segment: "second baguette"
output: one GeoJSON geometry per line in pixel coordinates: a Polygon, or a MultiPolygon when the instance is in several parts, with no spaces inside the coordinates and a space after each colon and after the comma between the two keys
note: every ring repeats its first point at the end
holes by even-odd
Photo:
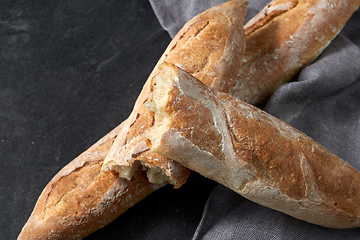
{"type": "Polygon", "coordinates": [[[150,82],[153,75],[157,73],[159,64],[165,61],[170,62],[193,74],[206,84],[214,88],[224,91],[229,91],[229,87],[234,84],[241,61],[245,47],[245,40],[243,22],[248,4],[247,0],[233,0],[211,8],[199,14],[187,23],[183,27],[171,42],[155,67],[138,98],[131,114],[125,122],[105,160],[103,170],[108,171],[115,170],[124,178],[131,179],[134,173],[141,171],[146,171],[149,181],[153,183],[170,183],[177,188],[186,182],[191,171],[173,160],[152,152],[145,144],[146,140],[143,134],[145,130],[151,127],[153,123],[153,114],[144,105],[150,95],[150,82]]]}

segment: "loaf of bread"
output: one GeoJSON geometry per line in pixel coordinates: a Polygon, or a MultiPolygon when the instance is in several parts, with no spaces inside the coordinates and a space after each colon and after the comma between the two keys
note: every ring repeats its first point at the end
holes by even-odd
{"type": "MultiPolygon", "coordinates": [[[[190,173],[189,169],[172,160],[150,151],[144,142],[143,131],[152,125],[153,117],[143,104],[148,99],[150,80],[145,85],[135,104],[133,112],[129,118],[62,169],[47,185],[41,194],[30,217],[24,226],[17,240],[30,239],[81,239],[108,224],[132,206],[165,184],[173,184],[176,189],[185,183],[190,173]],[[108,166],[106,171],[101,171],[105,158],[114,144],[115,139],[120,142],[124,140],[131,143],[128,148],[133,152],[127,152],[131,158],[137,160],[129,167],[131,174],[119,176],[120,168],[116,164],[113,172],[108,166]],[[140,159],[143,164],[139,164],[140,159]]],[[[234,79],[240,66],[244,47],[244,41],[243,20],[247,4],[246,0],[237,0],[216,7],[196,17],[183,28],[170,44],[159,62],[163,62],[164,58],[171,58],[180,65],[188,62],[187,56],[195,49],[204,54],[193,58],[191,64],[197,63],[197,65],[188,65],[187,70],[193,69],[201,77],[216,84],[224,83],[229,79],[234,79]],[[182,55],[176,59],[180,51],[186,51],[186,55],[182,55]],[[234,50],[238,54],[231,54],[234,50]]],[[[116,156],[115,160],[129,160],[129,156],[116,156]]],[[[157,71],[155,67],[152,74],[157,71]]]]}
{"type": "Polygon", "coordinates": [[[131,181],[121,178],[114,172],[102,172],[101,169],[104,159],[113,143],[121,126],[119,126],[105,136],[83,153],[58,172],[43,190],[30,217],[18,237],[18,240],[41,239],[81,239],[96,231],[111,222],[128,209],[161,186],[149,183],[145,176],[137,175],[131,181]]]}
{"type": "Polygon", "coordinates": [[[255,16],[245,25],[246,45],[242,66],[238,73],[238,78],[228,93],[250,104],[259,105],[268,99],[273,93],[279,85],[289,81],[303,68],[317,58],[320,54],[337,35],[360,4],[360,0],[273,0],[260,12],[255,16]]]}
{"type": "Polygon", "coordinates": [[[332,228],[347,228],[360,227],[360,174],[357,170],[306,135],[280,120],[255,107],[244,102],[228,94],[213,90],[189,74],[173,65],[165,63],[159,67],[160,71],[153,79],[152,87],[153,93],[152,100],[146,104],[155,114],[155,125],[144,134],[149,139],[148,144],[153,151],[177,161],[181,164],[231,189],[248,199],[260,204],[314,224],[332,228]]]}
{"type": "Polygon", "coordinates": [[[149,150],[145,143],[144,131],[151,127],[153,123],[153,114],[144,105],[148,98],[150,91],[149,84],[153,75],[157,73],[159,64],[165,61],[170,62],[189,72],[211,87],[228,92],[229,86],[233,85],[240,67],[245,47],[245,37],[243,27],[243,22],[248,4],[247,0],[234,0],[214,7],[196,16],[184,26],[170,43],[150,76],[141,93],[130,116],[125,122],[105,160],[103,171],[117,171],[123,177],[130,180],[137,171],[146,171],[149,181],[157,184],[168,183],[172,184],[177,188],[184,184],[191,171],[171,159],[166,158],[149,150]]]}

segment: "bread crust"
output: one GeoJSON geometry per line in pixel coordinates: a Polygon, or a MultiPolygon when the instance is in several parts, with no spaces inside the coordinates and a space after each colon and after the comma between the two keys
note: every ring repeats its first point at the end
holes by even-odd
{"type": "Polygon", "coordinates": [[[44,189],[40,196],[30,217],[24,226],[17,240],[42,239],[81,239],[96,231],[114,220],[132,206],[162,186],[149,183],[144,176],[137,176],[131,182],[119,177],[115,172],[101,172],[101,167],[105,157],[109,150],[119,130],[120,126],[109,133],[67,165],[62,170],[57,173],[44,189]]]}
{"type": "Polygon", "coordinates": [[[155,121],[154,127],[145,134],[151,141],[147,143],[153,151],[177,161],[181,164],[195,171],[228,187],[241,195],[257,203],[311,223],[332,228],[351,228],[360,226],[360,173],[349,164],[332,153],[309,137],[282,121],[259,109],[225,93],[211,89],[187,73],[171,64],[164,64],[160,67],[168,72],[172,70],[172,75],[161,73],[158,74],[166,77],[155,77],[153,85],[155,95],[160,94],[155,88],[162,81],[170,85],[167,101],[154,101],[149,105],[156,115],[166,116],[166,121],[155,121]]]}
{"type": "Polygon", "coordinates": [[[360,0],[273,0],[260,12],[245,25],[246,45],[242,66],[239,70],[237,79],[229,92],[232,95],[248,103],[255,105],[260,105],[270,97],[279,85],[289,81],[303,68],[315,60],[328,45],[337,35],[352,15],[360,5],[360,0]]]}
{"type": "Polygon", "coordinates": [[[165,61],[168,61],[188,71],[205,83],[214,88],[224,91],[229,91],[237,75],[238,70],[241,65],[241,61],[245,47],[245,37],[243,27],[243,21],[248,4],[247,0],[238,0],[234,1],[230,1],[210,9],[196,16],[185,25],[174,38],[167,48],[149,77],[136,103],[133,111],[125,123],[105,160],[103,171],[110,171],[115,170],[124,178],[131,179],[133,174],[146,168],[149,181],[156,183],[163,182],[172,184],[177,188],[185,183],[191,171],[171,159],[166,158],[151,151],[146,145],[146,139],[142,133],[152,126],[154,120],[153,115],[143,104],[151,97],[150,88],[150,79],[157,73],[159,64],[165,61]],[[153,176],[153,169],[155,169],[157,176],[153,176]]]}

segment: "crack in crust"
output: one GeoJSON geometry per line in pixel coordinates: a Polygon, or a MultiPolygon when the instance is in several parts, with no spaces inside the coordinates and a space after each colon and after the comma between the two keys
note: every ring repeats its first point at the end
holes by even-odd
{"type": "MultiPolygon", "coordinates": [[[[67,175],[62,177],[56,182],[52,184],[51,190],[48,194],[44,206],[44,211],[41,219],[45,219],[47,215],[56,210],[60,202],[63,202],[64,198],[76,190],[79,190],[86,194],[86,189],[90,187],[99,177],[102,163],[100,160],[96,162],[88,163],[88,162],[71,172],[67,175]],[[81,176],[79,174],[81,170],[81,176]],[[81,182],[77,181],[81,179],[81,182]],[[62,191],[58,189],[64,189],[62,191]]],[[[87,208],[86,203],[90,202],[84,201],[81,202],[76,198],[77,206],[87,208]]],[[[80,198],[85,199],[91,200],[93,198],[92,193],[90,196],[87,192],[86,196],[79,196],[80,198]]],[[[75,209],[76,213],[79,211],[75,209]]],[[[105,173],[108,174],[114,174],[112,173],[105,173]]]]}
{"type": "Polygon", "coordinates": [[[274,1],[268,5],[262,10],[262,14],[263,14],[260,19],[252,19],[245,27],[245,36],[248,36],[255,32],[259,29],[263,27],[272,21],[273,21],[278,17],[285,13],[290,11],[296,7],[299,3],[299,0],[295,0],[297,1],[288,2],[283,4],[276,5],[275,1],[274,1]],[[257,23],[252,21],[257,20],[257,23]]]}
{"type": "MultiPolygon", "coordinates": [[[[189,36],[187,40],[184,45],[187,45],[189,39],[190,40],[192,38],[197,38],[200,33],[204,31],[204,30],[210,23],[211,22],[207,21],[203,23],[202,24],[204,25],[198,28],[197,29],[193,36],[189,36]]],[[[184,33],[184,34],[185,35],[187,32],[184,33]]]]}

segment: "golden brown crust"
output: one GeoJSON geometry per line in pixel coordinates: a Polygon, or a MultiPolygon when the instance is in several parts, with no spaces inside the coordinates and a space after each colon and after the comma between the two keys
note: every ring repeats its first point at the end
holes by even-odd
{"type": "Polygon", "coordinates": [[[81,239],[111,222],[132,206],[161,186],[149,183],[144,177],[139,176],[131,182],[121,178],[115,172],[101,172],[101,167],[105,157],[109,150],[116,136],[116,132],[119,131],[119,126],[104,137],[57,173],[44,189],[40,196],[30,217],[18,237],[19,240],[26,239],[81,239]]]}
{"type": "Polygon", "coordinates": [[[244,53],[243,65],[240,69],[238,75],[235,85],[231,89],[230,94],[246,102],[257,105],[268,99],[278,86],[290,80],[304,67],[313,61],[327,46],[331,41],[339,32],[360,4],[359,0],[274,0],[245,25],[246,43],[246,49],[244,53]]]}
{"type": "Polygon", "coordinates": [[[185,24],[184,26],[174,38],[165,52],[164,62],[172,63],[191,74],[213,88],[225,92],[229,92],[230,88],[234,83],[237,76],[238,70],[242,63],[242,59],[245,48],[245,36],[243,28],[243,20],[248,5],[248,1],[230,1],[214,7],[198,15],[185,24]]]}
{"type": "MultiPolygon", "coordinates": [[[[280,120],[253,106],[245,103],[227,94],[211,89],[190,75],[170,64],[163,64],[162,69],[170,68],[174,73],[172,77],[168,100],[164,102],[154,102],[158,107],[152,108],[158,114],[165,116],[170,113],[168,124],[161,132],[157,127],[165,122],[155,122],[154,131],[149,131],[146,136],[151,140],[150,146],[152,150],[177,161],[187,167],[230,188],[245,197],[262,205],[278,210],[295,217],[316,224],[333,228],[345,228],[360,227],[360,174],[357,170],[306,135],[280,120]],[[159,110],[166,106],[164,111],[159,110]]],[[[157,81],[154,94],[158,94],[156,90],[157,81]]]]}
{"type": "Polygon", "coordinates": [[[248,3],[244,0],[238,1],[230,1],[210,9],[198,15],[188,22],[179,32],[171,42],[161,58],[150,76],[141,93],[130,116],[125,122],[111,150],[106,158],[103,170],[106,171],[116,170],[123,177],[131,179],[133,173],[137,171],[136,169],[146,167],[150,182],[155,182],[160,181],[172,184],[177,188],[184,184],[190,174],[190,170],[182,166],[177,162],[159,155],[150,151],[145,143],[146,139],[143,135],[144,131],[153,125],[153,116],[151,112],[147,110],[143,104],[151,97],[149,82],[153,76],[157,73],[159,64],[165,61],[168,61],[192,73],[205,83],[217,89],[228,92],[233,84],[239,68],[245,46],[244,39],[243,21],[248,3]],[[168,177],[167,181],[163,176],[152,176],[153,173],[152,169],[158,167],[156,174],[161,170],[168,177]],[[139,162],[144,165],[140,167],[139,162]]]}

